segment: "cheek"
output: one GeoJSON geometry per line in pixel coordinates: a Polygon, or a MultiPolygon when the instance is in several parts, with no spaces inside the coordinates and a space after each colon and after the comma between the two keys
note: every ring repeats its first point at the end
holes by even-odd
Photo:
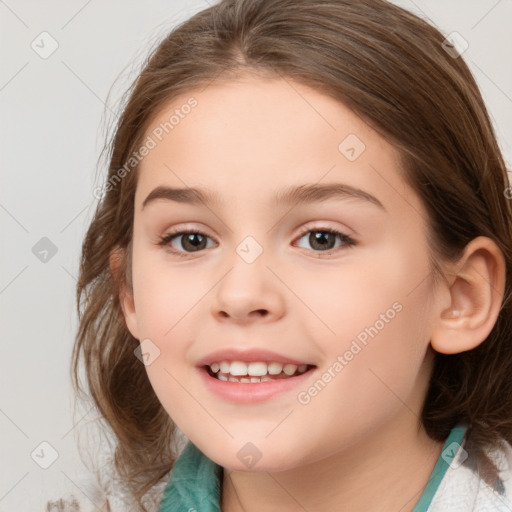
{"type": "Polygon", "coordinates": [[[185,391],[190,387],[188,381],[189,377],[187,365],[188,350],[194,339],[194,328],[198,325],[195,320],[198,309],[202,306],[201,301],[211,287],[208,279],[197,278],[197,274],[190,270],[179,271],[176,266],[170,271],[169,263],[162,254],[140,249],[134,243],[133,262],[133,282],[136,316],[140,339],[145,341],[156,356],[146,368],[149,379],[155,392],[170,416],[180,418],[184,410],[192,422],[201,421],[200,410],[191,410],[190,404],[191,396],[185,391]]]}
{"type": "Polygon", "coordinates": [[[316,339],[328,347],[336,346],[339,350],[350,344],[350,340],[359,336],[361,340],[370,339],[369,328],[375,334],[375,326],[378,332],[390,331],[390,325],[394,325],[393,329],[404,330],[404,335],[398,337],[398,333],[387,342],[399,345],[408,331],[420,332],[419,318],[425,318],[425,305],[428,300],[428,290],[424,282],[429,273],[429,264],[420,239],[415,243],[395,243],[401,238],[397,237],[389,242],[357,249],[335,265],[314,263],[295,268],[286,274],[287,281],[293,284],[293,291],[300,301],[292,300],[290,308],[297,308],[291,314],[304,313],[308,329],[314,329],[316,339]]]}
{"type": "Polygon", "coordinates": [[[323,346],[327,354],[325,366],[317,379],[301,390],[302,394],[297,399],[296,417],[299,423],[282,425],[281,438],[292,437],[302,421],[308,422],[308,429],[303,431],[303,444],[316,444],[315,457],[327,456],[335,450],[382,428],[385,424],[398,418],[420,416],[422,403],[428,384],[428,374],[425,364],[425,352],[428,346],[428,338],[425,333],[423,302],[419,297],[392,295],[399,298],[398,308],[385,309],[388,303],[374,304],[374,308],[361,313],[357,321],[350,319],[345,323],[337,322],[340,333],[347,327],[348,334],[333,340],[333,344],[323,346]],[[381,312],[388,322],[379,318],[381,312]],[[315,421],[307,420],[315,417],[315,421]]]}
{"type": "Polygon", "coordinates": [[[303,278],[294,282],[304,284],[303,293],[309,288],[308,303],[310,310],[317,313],[322,322],[316,322],[318,346],[324,354],[325,368],[337,377],[326,375],[324,380],[332,383],[325,385],[331,389],[316,401],[320,411],[333,406],[340,411],[348,410],[371,412],[373,408],[381,409],[401,402],[393,395],[408,397],[416,387],[418,379],[424,379],[421,370],[429,341],[430,314],[428,305],[430,290],[426,278],[429,274],[429,266],[421,243],[414,245],[387,247],[383,250],[372,254],[359,252],[357,261],[338,272],[323,276],[318,274],[309,283],[303,278]]]}
{"type": "Polygon", "coordinates": [[[187,323],[191,312],[208,290],[206,283],[202,280],[192,279],[193,275],[189,270],[180,271],[177,267],[170,271],[169,265],[161,255],[141,254],[140,258],[134,250],[134,275],[133,280],[136,316],[140,334],[145,337],[153,339],[157,342],[167,344],[166,340],[170,339],[181,328],[187,323]]]}

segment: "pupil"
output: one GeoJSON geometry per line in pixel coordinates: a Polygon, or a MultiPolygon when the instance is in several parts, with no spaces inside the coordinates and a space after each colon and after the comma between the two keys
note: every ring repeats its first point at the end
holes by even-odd
{"type": "Polygon", "coordinates": [[[328,249],[332,248],[331,244],[329,244],[329,237],[331,237],[331,242],[333,241],[333,237],[332,233],[324,232],[315,232],[310,235],[310,242],[313,248],[328,249]],[[328,246],[326,248],[326,241],[328,246]]]}
{"type": "Polygon", "coordinates": [[[199,234],[195,233],[190,233],[185,237],[184,244],[183,243],[185,249],[188,243],[190,246],[193,250],[199,248],[205,248],[200,246],[202,245],[200,244],[204,244],[205,237],[199,234]]]}

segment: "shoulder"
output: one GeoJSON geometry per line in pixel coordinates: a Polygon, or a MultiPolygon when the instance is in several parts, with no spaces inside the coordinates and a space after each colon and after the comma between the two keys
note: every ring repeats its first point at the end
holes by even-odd
{"type": "MultiPolygon", "coordinates": [[[[115,478],[111,475],[102,474],[100,478],[90,480],[80,493],[63,496],[55,500],[51,500],[46,503],[45,512],[139,512],[140,508],[136,505],[128,486],[122,482],[119,478],[115,478]]],[[[143,502],[148,512],[157,512],[167,483],[167,476],[165,479],[151,488],[144,496],[143,502]]]]}
{"type": "Polygon", "coordinates": [[[482,474],[471,462],[471,454],[466,451],[462,445],[452,463],[448,467],[445,475],[429,507],[427,512],[443,512],[447,510],[454,512],[464,512],[472,510],[492,510],[498,512],[510,512],[512,508],[512,446],[503,439],[496,448],[483,450],[497,470],[492,479],[484,478],[482,474]]]}

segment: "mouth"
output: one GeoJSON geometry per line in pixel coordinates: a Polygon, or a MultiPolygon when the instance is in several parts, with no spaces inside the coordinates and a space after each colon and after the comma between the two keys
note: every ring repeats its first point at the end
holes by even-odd
{"type": "Polygon", "coordinates": [[[261,403],[293,392],[297,393],[307,386],[317,368],[315,365],[303,364],[298,365],[289,363],[285,364],[259,361],[247,363],[239,361],[222,361],[218,363],[199,366],[198,369],[206,388],[222,400],[239,404],[250,404],[261,403]]]}
{"type": "Polygon", "coordinates": [[[258,384],[275,381],[293,379],[309,372],[317,366],[306,364],[284,364],[279,362],[265,361],[253,361],[249,362],[237,361],[221,361],[202,366],[202,368],[210,377],[219,381],[246,384],[258,384]]]}
{"type": "Polygon", "coordinates": [[[307,386],[318,369],[317,365],[309,364],[303,359],[296,359],[290,356],[261,348],[255,348],[242,350],[235,347],[227,348],[206,355],[195,364],[206,390],[224,401],[240,404],[248,404],[262,402],[295,392],[307,386]]]}

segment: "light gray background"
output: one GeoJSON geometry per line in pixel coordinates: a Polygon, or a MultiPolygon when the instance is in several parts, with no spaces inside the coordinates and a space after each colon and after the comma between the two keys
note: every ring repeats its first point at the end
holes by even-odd
{"type": "MultiPolygon", "coordinates": [[[[92,190],[101,183],[96,176],[96,163],[104,141],[106,127],[114,114],[116,101],[134,77],[142,56],[172,27],[208,5],[205,1],[155,0],[140,2],[115,0],[57,1],[0,0],[0,43],[2,62],[0,69],[1,243],[0,299],[2,311],[2,334],[0,417],[1,446],[0,511],[43,511],[46,500],[74,492],[80,496],[87,488],[88,472],[80,460],[75,436],[80,427],[94,418],[84,410],[73,415],[69,368],[70,354],[77,325],[74,296],[81,241],[96,202],[92,190]],[[43,59],[30,46],[43,30],[49,32],[60,46],[50,57],[43,59]],[[42,237],[50,238],[58,252],[44,263],[31,250],[42,237]],[[37,447],[35,458],[43,462],[51,457],[51,450],[39,444],[45,440],[60,454],[48,469],[42,469],[30,456],[37,447]],[[107,94],[121,72],[107,105],[107,94]]],[[[489,109],[509,168],[511,163],[512,119],[512,70],[510,64],[512,45],[512,0],[401,0],[396,3],[431,20],[446,34],[456,30],[468,41],[469,47],[464,55],[480,86],[489,109]]]]}

